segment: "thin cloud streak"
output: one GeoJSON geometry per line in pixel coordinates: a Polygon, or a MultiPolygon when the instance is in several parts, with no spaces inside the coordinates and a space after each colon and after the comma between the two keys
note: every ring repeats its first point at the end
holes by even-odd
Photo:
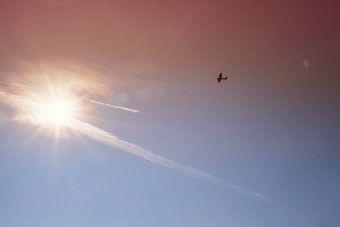
{"type": "Polygon", "coordinates": [[[11,83],[3,81],[0,81],[0,84],[3,84],[8,86],[11,85],[15,86],[20,87],[31,89],[36,89],[33,87],[29,86],[16,83],[11,83]]]}
{"type": "Polygon", "coordinates": [[[124,141],[113,135],[103,130],[85,122],[75,120],[71,127],[76,131],[92,139],[105,144],[111,147],[120,149],[145,159],[153,163],[173,169],[186,175],[192,177],[201,179],[210,182],[227,189],[237,192],[265,203],[273,203],[272,200],[258,193],[249,190],[237,185],[222,180],[216,177],[203,172],[186,165],[170,160],[158,155],[151,152],[141,147],[131,143],[124,141]]]}
{"type": "MultiPolygon", "coordinates": [[[[90,124],[85,122],[74,119],[68,127],[79,133],[84,135],[96,141],[107,145],[111,147],[120,149],[130,153],[147,160],[153,163],[173,169],[185,175],[192,177],[201,179],[210,182],[227,189],[244,195],[260,201],[266,203],[274,205],[276,204],[274,201],[258,193],[249,190],[242,187],[223,180],[186,165],[170,160],[149,151],[139,146],[120,139],[112,134],[90,124]]],[[[27,108],[34,106],[36,106],[35,103],[20,96],[7,93],[0,90],[0,101],[11,106],[23,111],[27,108]]],[[[31,124],[35,122],[30,121],[31,124]]],[[[39,124],[40,123],[36,122],[34,123],[39,124]]]]}
{"type": "Polygon", "coordinates": [[[125,107],[117,106],[101,102],[90,99],[86,99],[89,101],[96,104],[103,106],[112,108],[119,109],[135,113],[142,113],[139,110],[127,108],[125,107]]]}
{"type": "MultiPolygon", "coordinates": [[[[98,142],[105,144],[111,147],[120,149],[147,160],[153,163],[173,169],[185,175],[207,181],[226,189],[232,191],[236,192],[277,208],[303,220],[312,223],[316,223],[317,221],[311,219],[300,215],[295,212],[288,210],[273,200],[261,194],[223,180],[211,175],[191,167],[165,158],[149,151],[139,146],[120,139],[114,135],[90,124],[79,120],[73,120],[69,127],[71,129],[98,142]]],[[[30,100],[24,98],[18,95],[13,95],[0,90],[0,101],[22,112],[26,112],[26,108],[37,108],[37,104],[30,100]]],[[[39,119],[25,119],[25,116],[22,120],[27,123],[35,124],[39,125],[39,119]]],[[[19,118],[14,118],[14,120],[21,120],[20,116],[19,118]]]]}
{"type": "MultiPolygon", "coordinates": [[[[101,102],[91,99],[86,99],[89,101],[95,104],[111,108],[118,109],[134,113],[142,113],[138,110],[125,107],[118,106],[105,103],[101,102]]],[[[15,86],[24,88],[33,89],[35,90],[36,88],[29,86],[21,84],[16,83],[12,83],[3,81],[0,81],[0,84],[3,84],[9,86],[15,86]]]]}
{"type": "Polygon", "coordinates": [[[17,95],[13,95],[8,93],[1,90],[0,91],[0,101],[7,105],[11,106],[18,109],[24,109],[28,104],[27,100],[24,99],[17,95]]]}

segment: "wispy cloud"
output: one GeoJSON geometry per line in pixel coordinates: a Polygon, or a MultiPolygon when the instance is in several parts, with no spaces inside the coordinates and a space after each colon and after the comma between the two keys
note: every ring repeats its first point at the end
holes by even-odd
{"type": "Polygon", "coordinates": [[[208,181],[225,188],[242,194],[267,203],[273,201],[268,198],[258,193],[249,190],[242,187],[220,179],[216,177],[203,172],[186,165],[170,160],[158,155],[151,152],[139,146],[125,141],[120,139],[112,134],[85,122],[75,120],[71,127],[76,131],[88,137],[97,141],[105,144],[109,146],[123,150],[130,153],[147,160],[153,163],[173,169],[186,175],[191,177],[198,178],[203,180],[208,181]]]}
{"type": "MultiPolygon", "coordinates": [[[[201,179],[210,182],[227,189],[244,195],[253,198],[262,202],[274,204],[272,200],[263,195],[226,181],[191,167],[165,158],[159,155],[153,153],[139,146],[120,139],[114,135],[99,128],[85,122],[74,119],[69,125],[69,127],[78,133],[88,137],[96,141],[107,145],[111,147],[120,149],[135,155],[156,164],[170,168],[188,176],[201,179]]],[[[6,104],[16,108],[19,110],[27,112],[25,108],[35,107],[36,109],[37,105],[33,101],[26,99],[18,95],[13,95],[0,90],[0,101],[6,104]]]]}
{"type": "MultiPolygon", "coordinates": [[[[134,113],[142,113],[138,110],[129,108],[120,106],[112,105],[107,103],[101,102],[91,99],[86,99],[89,101],[95,104],[111,108],[117,109],[134,113]]],[[[23,88],[32,89],[37,89],[34,87],[21,84],[8,82],[2,81],[0,81],[0,84],[3,84],[7,86],[14,86],[23,88]]]]}
{"type": "Polygon", "coordinates": [[[33,87],[24,85],[16,83],[11,83],[3,81],[0,81],[0,84],[5,84],[3,85],[12,86],[10,85],[24,88],[32,89],[36,89],[33,87]]]}
{"type": "Polygon", "coordinates": [[[117,109],[119,109],[135,113],[140,113],[140,111],[138,110],[124,107],[113,105],[105,103],[90,99],[86,99],[89,101],[96,104],[107,107],[117,109]]]}

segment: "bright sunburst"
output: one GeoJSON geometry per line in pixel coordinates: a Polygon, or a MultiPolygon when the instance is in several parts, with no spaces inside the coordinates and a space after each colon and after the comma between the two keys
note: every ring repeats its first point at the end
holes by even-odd
{"type": "Polygon", "coordinates": [[[67,137],[71,128],[72,131],[72,125],[75,120],[78,120],[82,111],[80,103],[82,98],[77,96],[70,87],[66,86],[65,87],[54,85],[55,86],[49,85],[47,90],[42,90],[34,89],[25,97],[27,105],[24,109],[25,110],[22,114],[22,118],[27,120],[34,124],[40,126],[40,130],[47,129],[48,131],[43,132],[52,132],[57,141],[60,137],[67,137]]]}
{"type": "Polygon", "coordinates": [[[32,91],[30,98],[29,96],[26,102],[30,104],[25,108],[25,112],[22,113],[22,118],[27,120],[32,123],[39,126],[39,128],[35,134],[46,133],[52,133],[54,138],[57,144],[61,137],[67,137],[71,135],[70,132],[74,134],[72,128],[75,121],[79,120],[81,114],[80,114],[83,110],[80,104],[81,97],[77,97],[74,93],[67,89],[54,89],[53,91],[51,90],[42,92],[40,91],[32,91]]]}
{"type": "Polygon", "coordinates": [[[42,125],[49,126],[53,126],[58,127],[65,126],[69,125],[72,120],[77,116],[79,108],[78,103],[73,100],[69,100],[64,98],[56,97],[58,98],[51,98],[51,100],[46,99],[41,103],[40,108],[37,112],[36,115],[37,118],[42,125]]]}

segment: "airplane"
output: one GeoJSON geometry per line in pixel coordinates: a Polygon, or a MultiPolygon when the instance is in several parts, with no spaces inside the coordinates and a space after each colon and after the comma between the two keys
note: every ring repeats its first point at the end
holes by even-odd
{"type": "Polygon", "coordinates": [[[220,73],[218,78],[217,79],[219,84],[221,81],[222,80],[227,80],[228,77],[223,78],[222,75],[222,73],[220,73]]]}

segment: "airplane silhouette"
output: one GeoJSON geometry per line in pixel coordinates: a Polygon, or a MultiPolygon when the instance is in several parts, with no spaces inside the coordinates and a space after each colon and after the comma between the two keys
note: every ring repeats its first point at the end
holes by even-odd
{"type": "Polygon", "coordinates": [[[219,84],[221,81],[222,80],[227,80],[228,77],[223,78],[222,75],[222,73],[220,73],[218,78],[217,79],[219,84]]]}

